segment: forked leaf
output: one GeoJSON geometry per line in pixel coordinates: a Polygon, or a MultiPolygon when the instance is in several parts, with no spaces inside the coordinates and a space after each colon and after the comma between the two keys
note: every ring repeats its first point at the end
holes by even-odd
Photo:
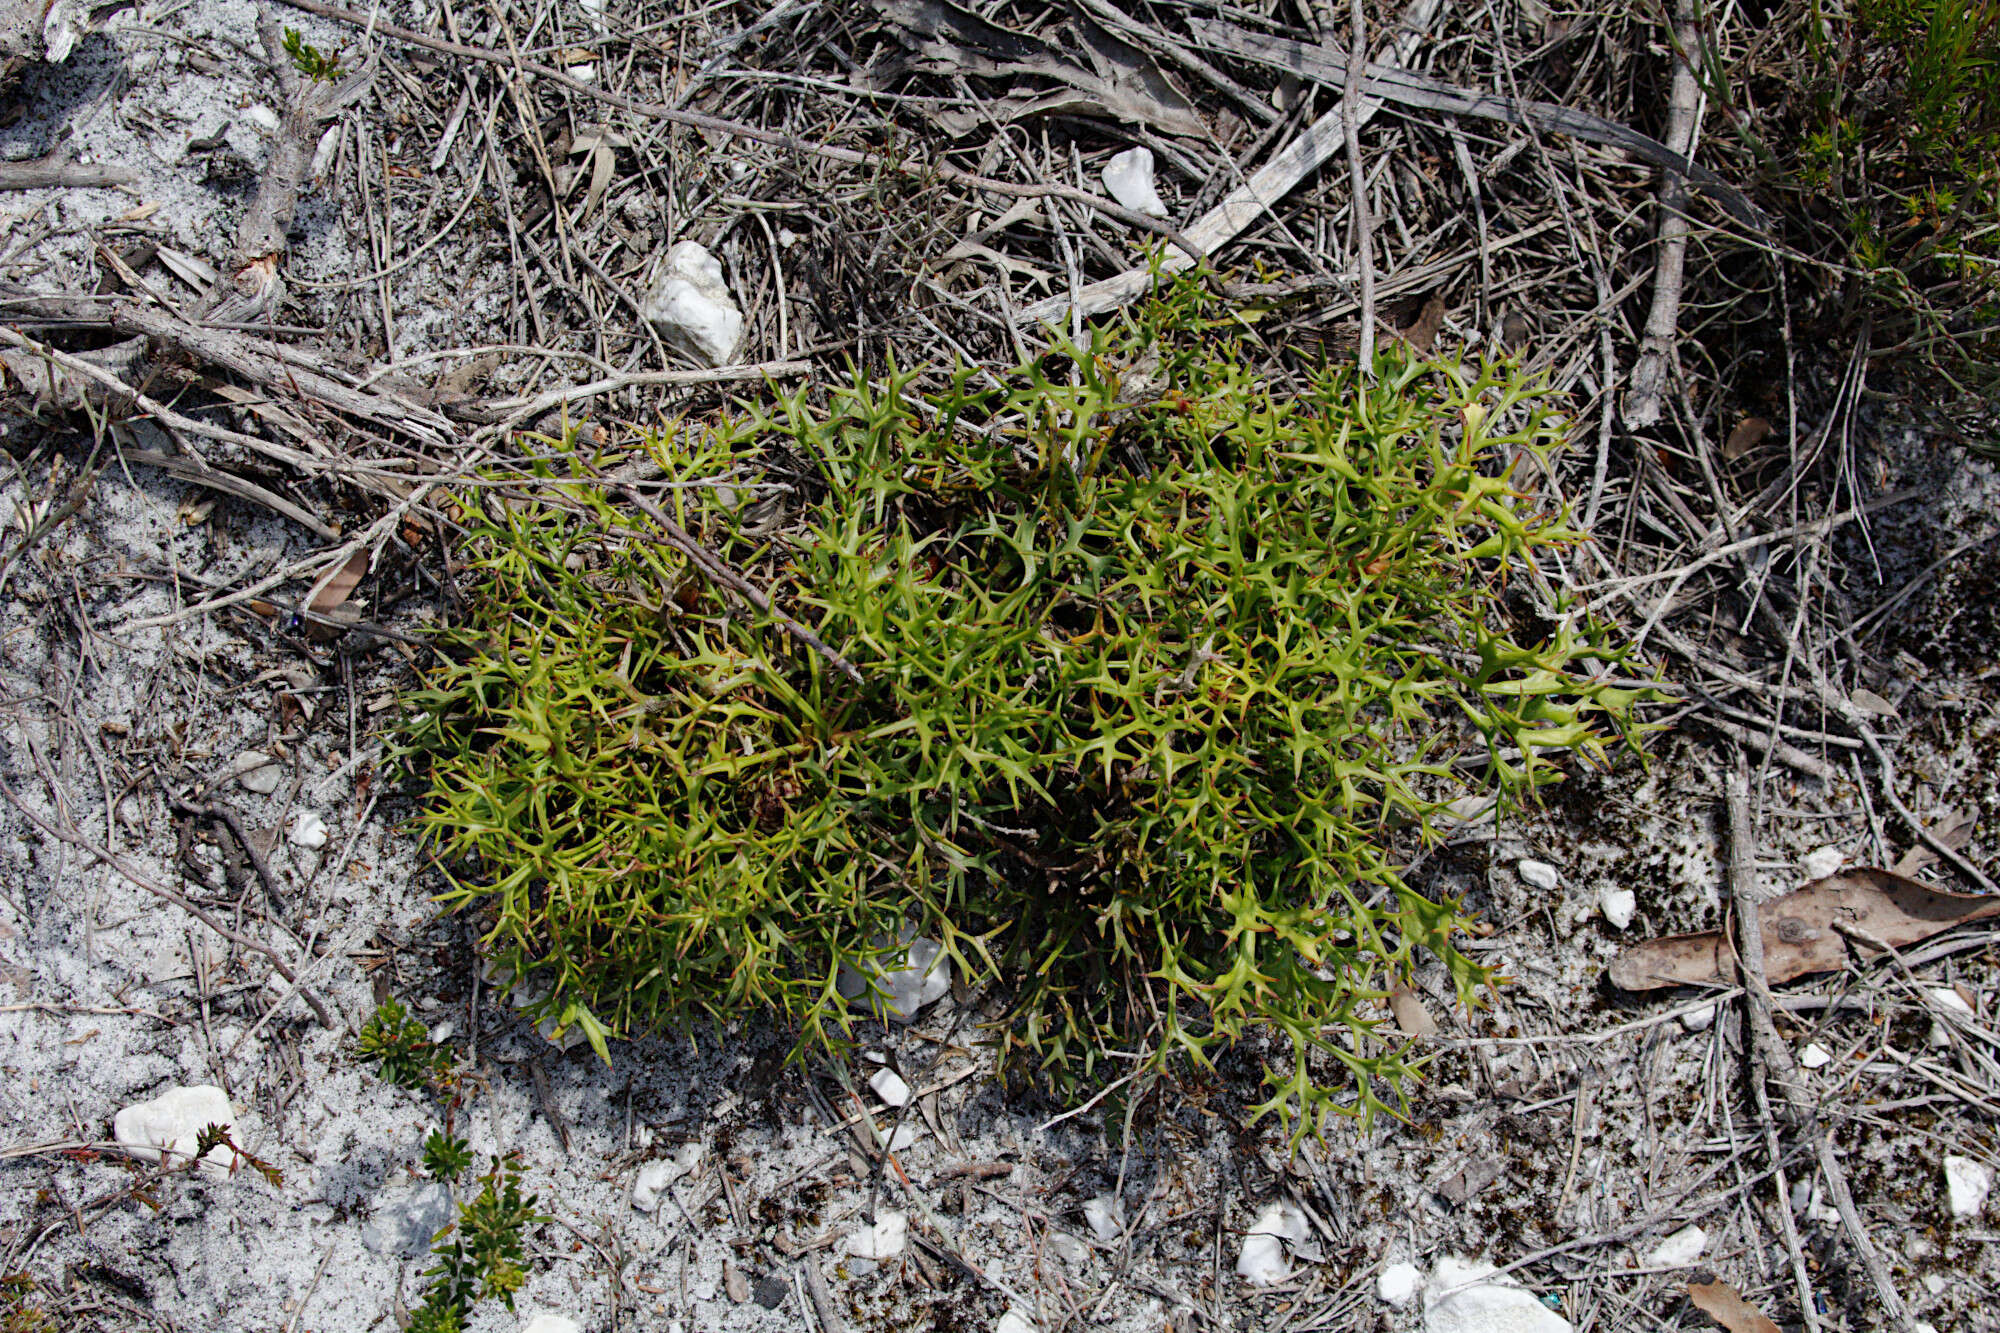
{"type": "Polygon", "coordinates": [[[1718,1280],[1710,1283],[1689,1283],[1686,1289],[1692,1302],[1719,1325],[1731,1333],[1783,1333],[1779,1326],[1746,1300],[1737,1290],[1727,1283],[1718,1280]]]}
{"type": "MultiPolygon", "coordinates": [[[[1899,949],[1959,925],[2000,915],[2000,897],[1946,893],[1885,869],[1861,868],[1830,876],[1763,905],[1761,917],[1767,979],[1775,984],[1811,973],[1842,970],[1850,945],[1867,956],[1874,952],[1835,929],[1838,922],[1899,949]]],[[[1683,985],[1729,986],[1737,980],[1737,960],[1732,942],[1723,930],[1649,940],[1622,951],[1610,964],[1609,978],[1623,990],[1640,991],[1683,985]]]]}

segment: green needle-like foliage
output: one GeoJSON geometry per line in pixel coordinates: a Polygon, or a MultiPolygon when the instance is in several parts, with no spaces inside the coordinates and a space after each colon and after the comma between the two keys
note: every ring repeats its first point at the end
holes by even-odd
{"type": "Polygon", "coordinates": [[[484,909],[485,945],[501,966],[550,987],[539,1011],[602,1038],[693,1016],[776,1010],[813,1042],[839,1041],[855,1015],[835,988],[841,966],[895,968],[911,929],[942,941],[962,977],[999,979],[1012,1002],[994,1031],[1010,1064],[1064,1091],[1092,1078],[1112,1049],[1202,1060],[1257,1027],[1290,1049],[1266,1106],[1304,1134],[1333,1111],[1370,1113],[1410,1069],[1399,1046],[1375,1035],[1374,1005],[1423,952],[1444,962],[1466,999],[1483,974],[1454,944],[1460,913],[1411,889],[1398,870],[1453,797],[1492,791],[1509,802],[1638,731],[1619,653],[1594,626],[1563,611],[1529,562],[1530,552],[1581,538],[1509,486],[1514,459],[1546,459],[1561,434],[1543,390],[1510,366],[1383,359],[1374,383],[1328,368],[1297,396],[1272,392],[1239,354],[1240,324],[1184,285],[1135,318],[987,389],[961,369],[948,391],[919,402],[906,374],[752,408],[707,436],[652,439],[674,514],[863,673],[863,686],[714,589],[566,443],[542,458],[539,500],[465,496],[483,592],[407,716],[406,752],[429,788],[422,823],[451,880],[448,902],[484,909]],[[799,526],[760,540],[745,532],[740,488],[782,452],[818,471],[799,526]],[[1165,386],[1142,406],[1123,401],[1141,376],[1165,386]],[[697,483],[731,475],[736,492],[697,483]]]}

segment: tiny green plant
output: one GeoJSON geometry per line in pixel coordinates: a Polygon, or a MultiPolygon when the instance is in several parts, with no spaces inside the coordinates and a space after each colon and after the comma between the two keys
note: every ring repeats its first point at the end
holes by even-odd
{"type": "Polygon", "coordinates": [[[197,1136],[197,1147],[184,1168],[192,1172],[217,1147],[227,1148],[231,1154],[231,1174],[246,1166],[257,1171],[272,1187],[281,1188],[283,1184],[282,1171],[235,1144],[226,1125],[211,1124],[204,1127],[197,1136]]]}
{"type": "Polygon", "coordinates": [[[1486,974],[1455,942],[1464,918],[1404,879],[1407,856],[1440,836],[1453,798],[1491,792],[1507,804],[1639,737],[1644,686],[1620,677],[1625,655],[1604,629],[1563,601],[1537,565],[1584,538],[1511,484],[1515,459],[1549,460],[1565,429],[1549,392],[1510,364],[1383,358],[1373,378],[1326,366],[1281,389],[1252,367],[1242,316],[1185,282],[1139,313],[983,388],[972,368],[939,373],[926,396],[907,372],[743,409],[714,430],[649,438],[675,520],[754,577],[861,676],[862,683],[723,600],[654,523],[619,504],[599,475],[617,460],[551,440],[531,496],[480,490],[463,497],[482,588],[469,621],[443,636],[449,658],[409,700],[401,753],[428,788],[421,823],[449,879],[448,903],[479,911],[492,960],[543,993],[530,1012],[601,1035],[765,1007],[797,1024],[802,1046],[847,1041],[856,1015],[840,993],[842,971],[896,966],[913,930],[940,941],[961,978],[1000,984],[1010,1003],[990,1030],[1007,1069],[1065,1093],[1099,1079],[1113,1050],[1203,1062],[1256,1029],[1280,1038],[1265,1105],[1299,1134],[1387,1107],[1412,1067],[1405,1047],[1378,1032],[1380,1000],[1428,954],[1470,1002],[1486,974]],[[746,520],[742,496],[780,456],[809,463],[795,527],[774,535],[746,520]]]}
{"type": "Polygon", "coordinates": [[[429,1040],[428,1031],[422,1023],[409,1014],[400,1000],[392,997],[383,1001],[363,1027],[359,1039],[359,1048],[363,1056],[376,1062],[379,1074],[386,1082],[413,1089],[434,1087],[451,1066],[450,1051],[429,1040]]]}
{"type": "Polygon", "coordinates": [[[535,1211],[536,1197],[521,1194],[519,1161],[511,1154],[504,1158],[495,1157],[482,1179],[479,1194],[469,1202],[460,1204],[455,1224],[432,1244],[433,1266],[425,1272],[430,1283],[408,1326],[411,1333],[458,1333],[477,1300],[497,1297],[512,1311],[513,1299],[526,1277],[525,1229],[548,1219],[535,1211]]]}
{"type": "Polygon", "coordinates": [[[443,1130],[433,1130],[426,1139],[423,1152],[424,1171],[435,1180],[443,1182],[454,1182],[470,1168],[472,1161],[471,1151],[465,1140],[458,1138],[443,1130]]]}
{"type": "Polygon", "coordinates": [[[286,27],[283,34],[282,43],[296,70],[305,77],[321,83],[339,79],[345,71],[337,50],[331,55],[324,54],[306,41],[297,29],[286,27]]]}
{"type": "Polygon", "coordinates": [[[56,1326],[37,1298],[38,1285],[32,1277],[23,1271],[0,1276],[0,1333],[42,1333],[56,1326]]]}

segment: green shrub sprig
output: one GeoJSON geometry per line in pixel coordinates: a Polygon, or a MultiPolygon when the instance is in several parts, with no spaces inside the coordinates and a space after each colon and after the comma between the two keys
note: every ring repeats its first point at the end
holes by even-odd
{"type": "Polygon", "coordinates": [[[1303,1134],[1334,1112],[1369,1114],[1411,1068],[1403,1049],[1377,1036],[1374,1005],[1423,953],[1442,961],[1465,999],[1483,973],[1454,943],[1461,913],[1406,884],[1399,852],[1434,838],[1447,801],[1475,791],[1515,800],[1638,731],[1618,648],[1539,586],[1528,556],[1581,537],[1509,484],[1515,457],[1548,458],[1562,432],[1545,390],[1508,365],[1383,359],[1373,383],[1329,367],[1296,394],[1271,389],[1240,354],[1240,323],[1186,284],[1135,317],[985,389],[966,368],[925,399],[905,372],[744,410],[708,435],[651,438],[676,521],[705,538],[864,674],[862,688],[715,591],[596,479],[599,458],[559,441],[540,459],[538,499],[465,496],[482,591],[425,688],[410,698],[404,752],[429,790],[422,825],[450,878],[449,903],[483,911],[485,945],[498,965],[547,989],[535,1012],[603,1034],[765,1007],[797,1023],[807,1043],[840,1041],[855,1017],[836,986],[840,968],[896,967],[911,928],[942,941],[962,977],[1003,981],[1011,1002],[995,1033],[1009,1066],[1065,1089],[1094,1076],[1114,1048],[1204,1061],[1255,1028],[1281,1039],[1266,1106],[1303,1134]],[[811,462],[818,484],[786,536],[754,536],[736,494],[699,483],[767,468],[776,451],[811,462]],[[1126,381],[1164,383],[1137,405],[1126,381]]]}

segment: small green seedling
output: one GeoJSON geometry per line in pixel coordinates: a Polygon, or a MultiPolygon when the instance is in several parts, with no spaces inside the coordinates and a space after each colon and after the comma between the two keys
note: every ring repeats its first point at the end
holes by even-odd
{"type": "Polygon", "coordinates": [[[337,49],[333,55],[324,54],[306,41],[298,30],[287,27],[284,31],[282,43],[296,70],[305,77],[318,82],[329,82],[340,78],[345,71],[337,49]]]}
{"type": "Polygon", "coordinates": [[[441,1130],[433,1130],[427,1138],[424,1146],[423,1165],[425,1172],[435,1180],[448,1183],[455,1181],[471,1168],[472,1154],[466,1141],[441,1130]]]}
{"type": "Polygon", "coordinates": [[[512,1155],[495,1159],[482,1179],[480,1192],[470,1203],[460,1203],[456,1222],[432,1244],[435,1262],[425,1275],[431,1282],[419,1307],[412,1314],[407,1333],[459,1333],[474,1304],[480,1299],[499,1298],[511,1312],[514,1294],[526,1279],[525,1231],[530,1225],[551,1220],[535,1211],[536,1197],[521,1195],[519,1160],[512,1155]]]}
{"type": "Polygon", "coordinates": [[[452,1067],[449,1050],[430,1041],[428,1031],[422,1023],[408,1013],[401,1001],[392,997],[383,1001],[362,1029],[359,1040],[360,1053],[377,1063],[380,1076],[387,1082],[412,1089],[433,1088],[452,1067]]]}

